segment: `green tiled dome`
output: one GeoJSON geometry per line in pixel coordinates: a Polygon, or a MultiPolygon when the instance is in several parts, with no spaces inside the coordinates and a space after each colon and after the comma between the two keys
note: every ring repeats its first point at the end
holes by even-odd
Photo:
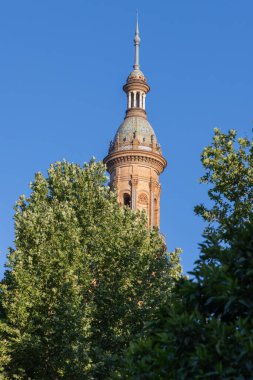
{"type": "Polygon", "coordinates": [[[157,140],[153,129],[149,123],[145,118],[138,116],[130,116],[132,117],[127,117],[117,130],[114,141],[118,141],[120,143],[132,142],[134,137],[138,139],[140,143],[145,143],[149,144],[153,141],[153,142],[157,142],[157,140]]]}

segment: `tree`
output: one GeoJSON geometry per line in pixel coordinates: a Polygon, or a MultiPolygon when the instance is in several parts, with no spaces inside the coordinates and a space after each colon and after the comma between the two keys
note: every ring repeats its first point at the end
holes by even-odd
{"type": "Polygon", "coordinates": [[[231,131],[226,135],[216,129],[213,144],[205,149],[202,155],[202,161],[207,174],[200,181],[210,185],[209,194],[212,203],[211,209],[201,205],[194,210],[209,223],[204,232],[205,241],[201,245],[201,254],[191,275],[193,279],[181,279],[175,288],[173,297],[174,302],[160,308],[154,320],[147,325],[143,338],[132,344],[127,357],[126,370],[121,372],[121,378],[155,379],[252,379],[253,367],[253,210],[253,143],[246,139],[239,139],[237,148],[235,131],[231,131]]]}
{"type": "Polygon", "coordinates": [[[37,379],[93,379],[105,378],[111,370],[116,367],[122,353],[129,343],[142,329],[144,320],[150,318],[160,301],[168,296],[177,276],[178,260],[177,254],[171,255],[165,252],[163,240],[157,230],[147,231],[145,215],[118,206],[115,194],[105,186],[106,180],[103,164],[92,161],[82,167],[64,161],[51,165],[46,179],[41,173],[37,173],[34,181],[31,185],[31,194],[28,198],[21,196],[16,205],[15,224],[15,249],[11,249],[8,258],[8,269],[1,284],[0,301],[0,350],[4,355],[1,364],[4,378],[37,379]]]}
{"type": "Polygon", "coordinates": [[[253,198],[253,143],[247,138],[236,138],[237,134],[235,130],[230,130],[227,135],[223,133],[216,127],[214,133],[213,143],[204,149],[201,156],[201,160],[205,171],[205,175],[201,177],[200,182],[209,185],[208,195],[212,204],[211,209],[201,204],[195,207],[196,214],[201,216],[209,224],[204,232],[204,236],[208,238],[212,235],[222,243],[227,241],[227,235],[238,226],[242,225],[247,221],[252,210],[253,198]]]}

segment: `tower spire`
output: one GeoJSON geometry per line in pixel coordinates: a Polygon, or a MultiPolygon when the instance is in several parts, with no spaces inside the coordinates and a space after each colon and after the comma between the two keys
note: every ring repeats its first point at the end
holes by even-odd
{"type": "Polygon", "coordinates": [[[139,49],[141,38],[140,40],[139,32],[138,17],[138,13],[137,11],[136,20],[136,28],[134,40],[135,50],[135,62],[133,66],[133,67],[135,70],[139,70],[140,69],[139,60],[139,49]]]}

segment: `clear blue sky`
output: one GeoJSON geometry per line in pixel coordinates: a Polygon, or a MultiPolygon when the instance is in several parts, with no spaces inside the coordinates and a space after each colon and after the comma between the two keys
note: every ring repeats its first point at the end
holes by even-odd
{"type": "Polygon", "coordinates": [[[100,160],[106,155],[108,146],[124,116],[126,101],[122,86],[133,65],[133,41],[136,7],[139,11],[141,39],[141,67],[148,79],[151,89],[147,99],[148,116],[162,146],[163,152],[168,161],[168,166],[161,178],[162,186],[161,229],[166,236],[169,249],[183,247],[182,261],[185,271],[191,270],[199,254],[198,245],[204,225],[193,213],[194,204],[207,201],[206,188],[198,183],[198,178],[203,174],[199,158],[203,147],[210,144],[214,126],[226,131],[231,128],[237,129],[240,135],[249,135],[252,127],[253,51],[252,47],[253,33],[253,0],[166,0],[162,1],[142,0],[36,0],[7,0],[0,3],[0,114],[1,146],[0,152],[1,174],[0,201],[0,274],[8,247],[13,245],[13,205],[20,194],[29,194],[28,183],[33,180],[36,170],[45,173],[50,163],[64,158],[72,162],[82,163],[89,160],[93,155],[100,160]]]}

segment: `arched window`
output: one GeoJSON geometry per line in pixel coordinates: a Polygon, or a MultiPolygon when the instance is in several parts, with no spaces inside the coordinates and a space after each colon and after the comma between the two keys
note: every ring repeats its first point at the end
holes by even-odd
{"type": "Polygon", "coordinates": [[[125,193],[124,195],[123,193],[123,203],[125,206],[129,206],[130,208],[131,204],[131,198],[129,194],[125,193]]]}
{"type": "Polygon", "coordinates": [[[131,92],[131,107],[134,107],[134,94],[135,93],[131,92]]]}
{"type": "Polygon", "coordinates": [[[136,107],[140,107],[140,94],[141,93],[137,92],[136,97],[136,107]]]}

